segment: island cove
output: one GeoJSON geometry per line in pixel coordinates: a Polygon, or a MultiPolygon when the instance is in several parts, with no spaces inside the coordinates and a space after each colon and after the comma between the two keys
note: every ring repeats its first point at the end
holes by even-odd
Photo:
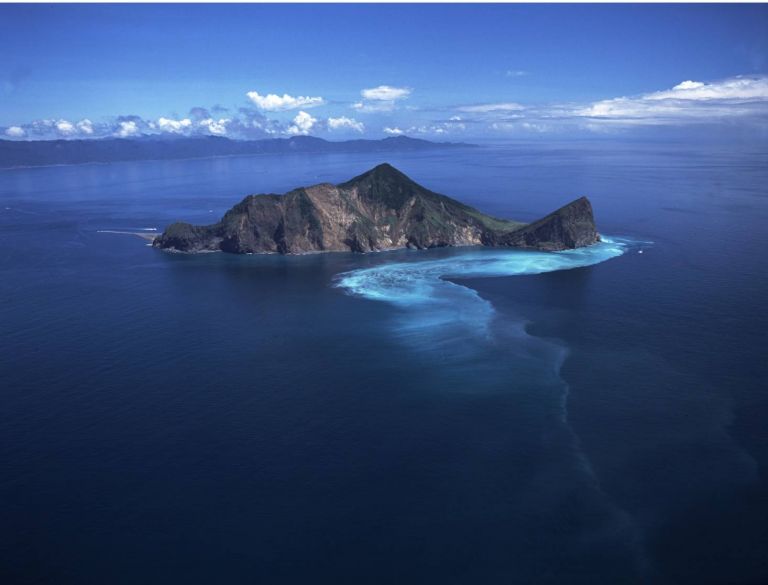
{"type": "Polygon", "coordinates": [[[272,253],[289,254],[341,251],[366,252],[410,248],[419,249],[466,246],[479,246],[554,251],[572,250],[598,243],[600,238],[596,230],[591,204],[584,196],[530,224],[490,216],[451,198],[425,189],[386,162],[340,185],[326,183],[295,189],[282,195],[274,194],[250,195],[227,212],[218,223],[201,227],[181,222],[172,224],[152,242],[154,247],[171,251],[188,252],[272,253]]]}

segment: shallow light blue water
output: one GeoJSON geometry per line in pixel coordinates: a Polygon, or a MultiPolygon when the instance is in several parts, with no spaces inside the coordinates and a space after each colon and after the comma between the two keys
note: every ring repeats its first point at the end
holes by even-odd
{"type": "Polygon", "coordinates": [[[625,252],[631,241],[603,236],[598,244],[584,248],[553,253],[503,249],[476,249],[437,260],[415,258],[412,262],[391,262],[371,268],[363,268],[340,274],[337,278],[337,286],[353,294],[372,300],[388,302],[400,307],[413,309],[406,326],[428,330],[461,322],[482,332],[486,330],[493,315],[492,305],[480,297],[474,290],[451,282],[450,278],[522,276],[586,267],[617,257],[625,252]]]}
{"type": "Polygon", "coordinates": [[[14,170],[0,173],[0,371],[3,405],[0,415],[0,579],[9,583],[649,583],[755,583],[768,580],[765,470],[768,463],[765,294],[768,290],[768,158],[764,145],[723,149],[694,145],[569,143],[553,145],[522,145],[402,155],[387,159],[416,181],[499,216],[529,221],[583,194],[591,198],[602,234],[622,234],[590,249],[555,254],[467,249],[283,257],[163,254],[118,231],[157,230],[173,220],[211,222],[248,192],[277,192],[320,181],[341,182],[383,161],[373,156],[252,157],[14,170]]]}

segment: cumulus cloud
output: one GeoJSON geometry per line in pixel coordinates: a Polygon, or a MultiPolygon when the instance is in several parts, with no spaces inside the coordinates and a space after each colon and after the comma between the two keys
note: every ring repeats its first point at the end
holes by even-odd
{"type": "Polygon", "coordinates": [[[384,133],[394,136],[401,135],[405,132],[404,131],[397,127],[385,127],[383,130],[384,133]]]}
{"type": "Polygon", "coordinates": [[[84,135],[88,135],[89,136],[94,134],[94,130],[93,123],[88,119],[82,119],[77,123],[76,127],[79,132],[84,135]]]}
{"type": "MultiPolygon", "coordinates": [[[[0,129],[0,133],[13,138],[47,139],[68,138],[74,139],[114,137],[127,138],[143,135],[167,134],[184,136],[199,135],[228,135],[230,127],[235,126],[233,119],[211,117],[199,119],[184,118],[178,119],[162,117],[156,120],[147,120],[139,116],[127,115],[117,117],[106,121],[94,122],[87,118],[74,123],[64,119],[44,119],[0,129]]],[[[260,127],[252,136],[245,132],[239,132],[240,137],[262,137],[277,132],[266,132],[255,120],[264,117],[253,113],[254,124],[260,127]]],[[[243,116],[238,120],[243,126],[251,122],[249,117],[243,116]]],[[[238,125],[236,129],[240,130],[242,126],[238,125]]],[[[204,109],[196,114],[203,114],[204,109]]]]}
{"type": "Polygon", "coordinates": [[[32,123],[17,125],[21,127],[30,138],[61,138],[63,137],[57,127],[58,125],[58,121],[53,119],[41,119],[30,122],[32,123]]]}
{"type": "Polygon", "coordinates": [[[342,116],[337,118],[329,117],[327,121],[327,125],[330,130],[352,130],[361,133],[363,133],[365,129],[364,124],[355,120],[355,119],[342,116]]]}
{"type": "Polygon", "coordinates": [[[26,124],[16,124],[2,130],[4,135],[14,138],[47,139],[74,138],[73,139],[90,137],[95,134],[105,131],[104,128],[98,127],[88,119],[82,119],[75,123],[65,119],[39,119],[26,124]]]}
{"type": "Polygon", "coordinates": [[[161,131],[178,134],[187,131],[192,125],[192,121],[188,118],[177,120],[162,117],[157,120],[157,126],[161,131]]]}
{"type": "Polygon", "coordinates": [[[352,108],[360,112],[364,113],[393,111],[396,107],[396,102],[408,98],[413,91],[409,88],[401,88],[385,85],[380,85],[379,87],[364,89],[360,91],[363,100],[352,104],[352,108]]]}
{"type": "Polygon", "coordinates": [[[15,138],[20,138],[26,136],[26,131],[22,127],[18,126],[11,126],[6,129],[5,132],[6,135],[15,138]]]}
{"type": "Polygon", "coordinates": [[[412,90],[409,88],[401,88],[385,85],[381,85],[377,87],[363,90],[362,89],[361,94],[364,99],[374,101],[394,101],[406,98],[410,95],[412,90]]]}
{"type": "Polygon", "coordinates": [[[409,127],[405,132],[409,134],[436,135],[443,135],[463,132],[466,128],[464,121],[458,116],[453,116],[447,120],[437,120],[422,124],[409,127]]]}
{"type": "Polygon", "coordinates": [[[318,120],[306,112],[300,111],[293,120],[291,125],[287,129],[287,133],[294,136],[299,135],[308,135],[318,121],[318,120]]]}
{"type": "Polygon", "coordinates": [[[74,125],[67,120],[61,119],[56,124],[56,130],[62,135],[67,136],[76,133],[77,131],[74,125]]]}
{"type": "Polygon", "coordinates": [[[198,126],[204,129],[212,135],[223,136],[227,134],[227,128],[231,121],[230,119],[223,119],[215,120],[211,118],[207,118],[199,121],[198,126]]]}
{"type": "Polygon", "coordinates": [[[209,111],[204,108],[193,108],[190,112],[190,117],[179,119],[174,119],[162,117],[158,119],[156,123],[149,122],[150,129],[158,131],[162,133],[186,135],[192,135],[197,134],[222,136],[227,135],[232,119],[228,118],[222,118],[216,119],[210,116],[209,111]]]}
{"type": "Polygon", "coordinates": [[[118,123],[118,127],[115,132],[115,135],[122,138],[125,138],[138,135],[139,131],[138,124],[132,120],[127,121],[122,121],[118,123]]]}
{"type": "Polygon", "coordinates": [[[274,94],[261,95],[256,91],[249,91],[246,95],[259,109],[272,112],[283,111],[300,108],[309,108],[323,105],[326,101],[321,97],[298,96],[296,97],[285,94],[281,96],[274,94]]]}

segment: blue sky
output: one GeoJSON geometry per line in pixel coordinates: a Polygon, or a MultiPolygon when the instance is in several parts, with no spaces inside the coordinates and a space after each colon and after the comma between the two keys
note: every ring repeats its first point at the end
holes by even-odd
{"type": "Polygon", "coordinates": [[[375,137],[398,134],[447,139],[499,139],[543,135],[596,135],[616,133],[652,133],[664,129],[720,126],[735,132],[766,136],[768,104],[768,5],[7,5],[0,5],[0,134],[13,139],[64,137],[133,136],[143,133],[214,134],[243,138],[312,134],[328,138],[375,137]]]}

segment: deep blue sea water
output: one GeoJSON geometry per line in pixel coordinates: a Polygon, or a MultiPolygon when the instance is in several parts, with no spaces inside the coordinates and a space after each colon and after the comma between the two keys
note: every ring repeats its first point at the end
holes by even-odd
{"type": "Polygon", "coordinates": [[[754,584],[768,582],[768,147],[601,143],[519,144],[389,156],[387,160],[422,184],[499,216],[530,221],[583,194],[591,198],[600,230],[611,240],[590,251],[560,255],[468,249],[288,257],[166,254],[134,236],[103,232],[161,228],[177,219],[209,224],[249,192],[277,192],[322,181],[341,182],[385,160],[376,155],[271,156],[22,169],[0,172],[0,582],[11,584],[443,584],[754,584]]]}

